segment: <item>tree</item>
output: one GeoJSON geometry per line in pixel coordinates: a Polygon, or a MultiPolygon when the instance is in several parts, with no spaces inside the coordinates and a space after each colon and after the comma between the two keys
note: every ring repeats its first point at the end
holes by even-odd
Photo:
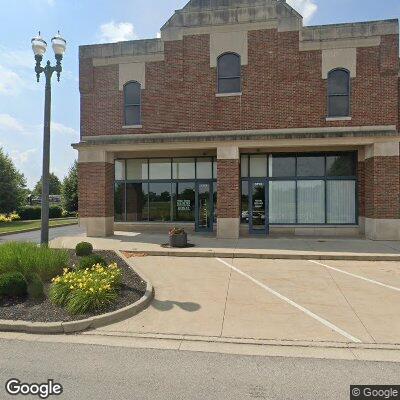
{"type": "Polygon", "coordinates": [[[63,207],[66,211],[70,212],[74,212],[78,211],[78,164],[76,160],[70,169],[66,177],[64,178],[62,186],[62,201],[63,207]]]}
{"type": "Polygon", "coordinates": [[[13,162],[9,156],[5,154],[2,148],[0,148],[0,213],[9,213],[16,210],[20,207],[24,205],[27,196],[26,181],[24,175],[17,170],[13,162]]]}
{"type": "MultiPolygon", "coordinates": [[[[61,193],[61,187],[62,185],[59,179],[54,173],[50,173],[49,178],[49,194],[52,195],[60,195],[61,193]]],[[[33,192],[32,191],[33,196],[38,197],[40,197],[42,193],[42,179],[40,179],[35,186],[33,192]]]]}

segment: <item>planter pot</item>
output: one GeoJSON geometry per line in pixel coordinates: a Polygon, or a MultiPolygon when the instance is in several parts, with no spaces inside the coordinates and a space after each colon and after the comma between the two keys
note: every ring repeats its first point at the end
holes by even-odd
{"type": "Polygon", "coordinates": [[[169,236],[169,243],[170,247],[182,248],[187,246],[187,234],[185,233],[181,233],[183,234],[180,234],[169,236]]]}

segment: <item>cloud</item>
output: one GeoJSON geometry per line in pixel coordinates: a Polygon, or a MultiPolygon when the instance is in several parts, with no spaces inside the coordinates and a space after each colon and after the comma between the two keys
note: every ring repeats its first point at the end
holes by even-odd
{"type": "Polygon", "coordinates": [[[29,50],[9,50],[2,46],[0,46],[0,58],[4,65],[11,67],[20,67],[32,70],[34,69],[35,63],[34,59],[33,52],[29,50]]]}
{"type": "Polygon", "coordinates": [[[161,32],[157,32],[156,36],[157,38],[161,38],[161,32]]]}
{"type": "Polygon", "coordinates": [[[138,37],[135,31],[133,24],[125,22],[116,23],[113,21],[100,25],[100,33],[101,31],[100,40],[103,42],[115,42],[131,40],[137,39],[138,37]]]}
{"type": "Polygon", "coordinates": [[[60,134],[74,135],[78,135],[78,131],[73,128],[66,126],[60,123],[54,122],[51,123],[51,128],[52,132],[60,134]]]}
{"type": "Polygon", "coordinates": [[[287,0],[287,3],[298,11],[303,17],[306,24],[308,23],[316,12],[318,8],[317,4],[314,2],[317,0],[287,0]]]}
{"type": "Polygon", "coordinates": [[[38,149],[34,148],[23,151],[15,150],[11,150],[10,156],[18,168],[29,161],[30,161],[31,154],[32,155],[36,153],[38,149]]]}
{"type": "Polygon", "coordinates": [[[22,124],[16,119],[10,115],[8,114],[0,114],[0,130],[2,131],[15,132],[24,132],[24,128],[22,124]]]}
{"type": "Polygon", "coordinates": [[[0,94],[6,95],[10,95],[14,96],[18,94],[24,85],[22,78],[15,72],[1,65],[0,66],[0,94]]]}

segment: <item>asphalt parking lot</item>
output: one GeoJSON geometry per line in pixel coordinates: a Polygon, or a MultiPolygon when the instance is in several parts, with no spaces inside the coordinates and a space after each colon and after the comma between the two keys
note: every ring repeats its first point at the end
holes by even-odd
{"type": "Polygon", "coordinates": [[[150,279],[156,290],[155,299],[149,308],[133,318],[100,329],[104,331],[124,333],[145,333],[233,338],[270,339],[294,341],[366,343],[392,344],[400,342],[400,262],[330,261],[231,259],[177,257],[135,257],[128,260],[136,270],[150,279]]]}

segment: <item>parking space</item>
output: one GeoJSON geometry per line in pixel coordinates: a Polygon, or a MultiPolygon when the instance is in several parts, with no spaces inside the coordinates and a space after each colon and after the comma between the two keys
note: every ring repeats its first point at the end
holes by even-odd
{"type": "Polygon", "coordinates": [[[315,262],[304,260],[220,259],[215,258],[169,257],[145,257],[129,259],[132,266],[151,280],[156,289],[156,297],[150,308],[133,318],[101,329],[106,331],[240,338],[291,340],[330,342],[399,343],[400,333],[400,263],[390,262],[323,261],[315,262]]]}

